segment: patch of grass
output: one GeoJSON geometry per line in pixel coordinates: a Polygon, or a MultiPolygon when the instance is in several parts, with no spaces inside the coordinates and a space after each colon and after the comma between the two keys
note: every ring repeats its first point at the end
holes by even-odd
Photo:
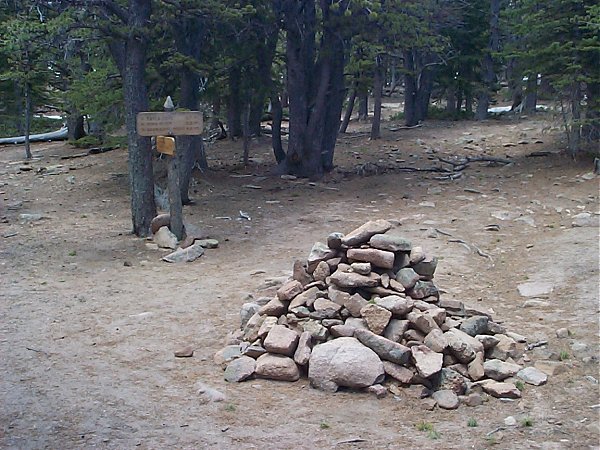
{"type": "Polygon", "coordinates": [[[73,250],[69,252],[68,255],[68,256],[72,256],[71,257],[76,256],[76,254],[77,254],[75,250],[73,250]]]}
{"type": "Polygon", "coordinates": [[[236,411],[236,406],[230,403],[226,405],[225,406],[225,410],[229,412],[233,412],[236,411]]]}
{"type": "Polygon", "coordinates": [[[478,425],[477,420],[473,418],[469,418],[467,424],[468,427],[477,427],[478,425]]]}
{"type": "Polygon", "coordinates": [[[415,425],[418,431],[426,431],[431,432],[429,431],[434,431],[434,427],[432,423],[422,421],[415,425]]]}
{"type": "Polygon", "coordinates": [[[390,116],[390,120],[393,121],[399,121],[404,120],[404,113],[401,111],[398,112],[390,116]]]}
{"type": "Polygon", "coordinates": [[[519,380],[515,382],[515,386],[519,391],[523,391],[525,386],[524,385],[523,381],[521,381],[519,380]]]}
{"type": "Polygon", "coordinates": [[[428,119],[445,120],[451,120],[455,121],[460,120],[468,120],[474,118],[474,113],[461,110],[453,113],[448,112],[445,108],[430,105],[428,112],[428,119]]]}
{"type": "Polygon", "coordinates": [[[533,419],[532,419],[529,417],[525,417],[522,421],[521,423],[523,427],[532,427],[533,425],[533,419]]]}
{"type": "Polygon", "coordinates": [[[427,437],[430,439],[435,440],[440,438],[440,433],[434,430],[432,430],[427,433],[427,437]]]}
{"type": "Polygon", "coordinates": [[[76,140],[68,142],[72,145],[77,148],[89,148],[97,146],[101,146],[102,142],[100,138],[96,136],[88,135],[76,140]]]}
{"type": "Polygon", "coordinates": [[[329,429],[331,428],[329,424],[325,422],[321,422],[319,426],[321,430],[329,429]]]}
{"type": "Polygon", "coordinates": [[[559,353],[559,360],[562,361],[563,361],[570,358],[570,356],[568,352],[564,350],[559,353]]]}
{"type": "Polygon", "coordinates": [[[494,435],[486,437],[486,440],[489,445],[496,445],[498,443],[494,435]]]}

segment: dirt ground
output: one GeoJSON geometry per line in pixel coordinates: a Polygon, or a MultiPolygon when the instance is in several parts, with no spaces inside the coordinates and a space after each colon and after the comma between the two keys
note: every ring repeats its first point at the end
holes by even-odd
{"type": "Polygon", "coordinates": [[[129,233],[131,225],[125,150],[72,159],[60,158],[80,152],[63,143],[35,144],[33,163],[23,163],[23,146],[0,147],[0,439],[0,448],[137,448],[158,449],[233,448],[338,449],[489,448],[587,449],[600,447],[599,342],[598,226],[572,228],[572,216],[581,212],[599,213],[598,178],[590,176],[591,160],[573,161],[562,154],[561,136],[542,117],[471,122],[429,122],[420,128],[389,131],[400,124],[385,122],[382,141],[370,142],[365,134],[369,125],[358,124],[337,143],[335,172],[322,181],[286,180],[272,175],[273,161],[266,137],[253,143],[251,167],[241,167],[241,142],[218,142],[207,149],[212,171],[196,175],[192,195],[197,204],[184,207],[185,220],[204,229],[221,244],[191,264],[173,265],[160,261],[162,253],[129,233]],[[444,296],[491,308],[508,329],[526,336],[529,343],[547,340],[548,345],[525,353],[531,361],[562,358],[566,370],[541,387],[525,385],[521,401],[501,401],[493,398],[478,407],[427,411],[413,389],[381,399],[359,392],[324,393],[311,388],[305,378],[293,384],[257,379],[238,384],[225,383],[222,370],[212,362],[214,353],[224,346],[227,333],[239,326],[239,309],[248,298],[269,295],[290,272],[294,259],[306,257],[313,243],[334,231],[348,232],[366,221],[380,218],[397,220],[404,235],[441,259],[435,279],[444,296]],[[440,173],[402,170],[443,166],[437,158],[484,156],[511,158],[512,165],[471,162],[457,180],[439,180],[440,173]],[[553,288],[536,306],[526,308],[516,286],[526,282],[549,282],[553,288]],[[188,344],[196,349],[193,358],[175,358],[172,352],[188,344]],[[225,395],[224,402],[208,401],[207,386],[225,395]],[[416,429],[419,422],[431,423],[438,435],[416,429]],[[573,335],[559,340],[555,331],[566,326],[573,335]],[[517,427],[503,424],[507,416],[515,416],[517,427]],[[499,225],[499,231],[486,231],[489,224],[499,225]],[[477,427],[466,426],[469,418],[476,419],[477,427]],[[533,152],[548,152],[545,156],[527,157],[533,152]],[[251,220],[239,217],[242,210],[251,220]]]}

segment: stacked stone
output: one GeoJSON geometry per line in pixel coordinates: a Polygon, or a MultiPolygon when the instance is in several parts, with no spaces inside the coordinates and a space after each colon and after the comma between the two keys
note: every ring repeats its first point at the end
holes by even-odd
{"type": "MultiPolygon", "coordinates": [[[[348,234],[332,233],[325,243],[316,242],[307,260],[294,262],[292,279],[278,288],[276,297],[242,305],[241,328],[232,336],[233,342],[215,355],[215,361],[224,367],[226,381],[242,381],[253,376],[295,382],[306,372],[313,387],[335,392],[340,386],[357,389],[365,388],[382,397],[387,391],[381,384],[386,378],[403,386],[416,384],[424,386],[442,408],[457,408],[460,396],[481,390],[496,397],[517,398],[521,395],[513,380],[516,375],[531,384],[544,384],[546,377],[532,367],[524,369],[514,361],[520,357],[519,344],[520,336],[509,333],[486,312],[471,308],[459,301],[441,299],[433,280],[438,260],[395,232],[391,223],[383,219],[367,223],[348,234]]],[[[466,403],[475,402],[474,397],[464,397],[466,403]]],[[[392,382],[390,390],[398,386],[392,382]]]]}

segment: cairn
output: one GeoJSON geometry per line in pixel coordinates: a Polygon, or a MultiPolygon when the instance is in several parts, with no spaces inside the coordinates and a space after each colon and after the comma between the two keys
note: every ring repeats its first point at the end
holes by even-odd
{"type": "Polygon", "coordinates": [[[442,299],[433,279],[439,259],[430,256],[399,234],[387,220],[376,220],[368,222],[346,235],[335,233],[328,235],[326,243],[315,242],[306,261],[295,261],[292,278],[277,289],[276,297],[242,305],[240,329],[230,335],[230,344],[215,354],[215,362],[224,368],[226,381],[239,382],[254,377],[294,382],[305,374],[314,388],[335,392],[338,388],[365,389],[380,397],[411,385],[423,385],[425,396],[431,396],[440,408],[455,409],[461,402],[468,404],[478,403],[482,391],[495,397],[520,398],[519,381],[537,385],[546,383],[546,375],[532,367],[525,368],[515,362],[522,356],[521,336],[509,332],[486,311],[466,305],[459,301],[442,299]]]}

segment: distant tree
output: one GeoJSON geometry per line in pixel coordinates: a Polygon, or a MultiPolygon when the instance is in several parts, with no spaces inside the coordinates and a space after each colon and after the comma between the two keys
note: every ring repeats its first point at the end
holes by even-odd
{"type": "Polygon", "coordinates": [[[587,0],[550,0],[542,2],[538,0],[521,0],[511,3],[507,11],[507,21],[518,45],[513,45],[507,49],[508,55],[516,59],[530,79],[536,80],[539,73],[549,84],[559,97],[570,152],[573,156],[581,149],[581,138],[596,145],[600,135],[600,9],[595,1],[587,0]]]}

